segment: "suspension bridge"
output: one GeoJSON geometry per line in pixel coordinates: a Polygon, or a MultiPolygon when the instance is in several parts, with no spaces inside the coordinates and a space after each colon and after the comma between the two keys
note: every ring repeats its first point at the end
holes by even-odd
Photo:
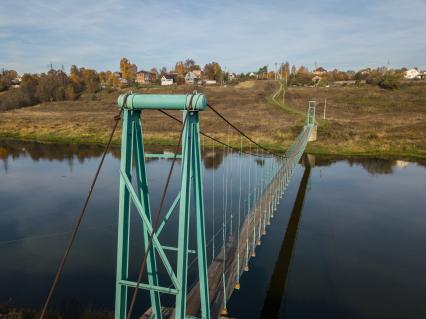
{"type": "Polygon", "coordinates": [[[115,124],[76,224],[64,253],[41,314],[41,319],[45,316],[48,306],[73,244],[114,133],[120,120],[122,124],[119,194],[115,313],[115,319],[146,318],[215,318],[228,316],[227,305],[235,289],[241,289],[240,278],[249,270],[250,259],[256,257],[256,250],[274,217],[277,207],[310,140],[316,140],[315,102],[309,102],[305,123],[300,132],[285,153],[276,153],[257,143],[212,106],[203,94],[169,95],[137,94],[128,93],[120,96],[118,100],[119,113],[115,119],[115,124]],[[244,172],[240,161],[239,173],[233,175],[229,168],[222,177],[222,207],[213,195],[213,214],[222,215],[221,224],[216,229],[213,223],[212,239],[207,240],[203,177],[201,137],[213,140],[213,154],[215,147],[242,155],[250,156],[260,163],[260,170],[244,172]],[[145,110],[158,110],[173,121],[178,122],[181,128],[176,148],[172,154],[149,154],[145,152],[142,122],[145,110]],[[171,164],[157,210],[153,213],[147,177],[146,158],[171,158],[171,164]],[[199,130],[203,112],[209,109],[240,135],[240,146],[231,145],[199,130]],[[134,253],[130,250],[131,206],[135,207],[142,223],[143,245],[144,254],[135,278],[129,274],[130,257],[134,253]],[[171,178],[178,160],[181,168],[178,191],[169,207],[165,206],[171,178]],[[142,314],[134,313],[138,294],[142,290],[148,291],[150,307],[142,314]],[[229,204],[227,198],[232,176],[237,176],[238,193],[238,207],[229,204]],[[161,233],[166,232],[176,234],[176,242],[172,245],[163,243],[161,233]],[[189,272],[192,266],[197,267],[195,279],[190,278],[189,272]],[[171,114],[170,110],[183,112],[181,120],[171,114]],[[166,295],[174,301],[166,306],[163,301],[166,295]],[[243,147],[243,141],[247,142],[250,147],[243,147]],[[178,222],[168,223],[173,217],[178,222]],[[248,175],[243,183],[242,175],[248,175]],[[166,275],[160,276],[160,269],[166,275]]]}

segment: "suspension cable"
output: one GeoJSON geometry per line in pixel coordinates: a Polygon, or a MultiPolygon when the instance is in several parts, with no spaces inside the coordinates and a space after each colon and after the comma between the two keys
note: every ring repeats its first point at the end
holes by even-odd
{"type": "Polygon", "coordinates": [[[212,106],[209,104],[206,105],[223,120],[229,125],[233,128],[239,133],[251,142],[266,152],[274,156],[283,157],[287,157],[284,155],[282,155],[274,153],[270,151],[266,148],[255,141],[233,124],[227,119],[219,112],[212,106]]]}
{"type": "MultiPolygon", "coordinates": [[[[239,149],[228,144],[206,133],[202,131],[200,131],[200,134],[212,140],[213,141],[218,143],[222,145],[237,151],[239,151],[239,149]]],[[[181,124],[182,124],[182,121],[172,115],[168,113],[163,110],[157,110],[162,113],[168,117],[181,124]]],[[[244,151],[243,151],[244,154],[255,156],[256,155],[250,152],[244,151]]]]}

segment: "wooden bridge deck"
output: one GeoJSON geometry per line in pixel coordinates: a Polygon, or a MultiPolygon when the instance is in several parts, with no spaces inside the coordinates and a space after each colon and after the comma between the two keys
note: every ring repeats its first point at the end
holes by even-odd
{"type": "MultiPolygon", "coordinates": [[[[248,259],[253,258],[255,251],[255,247],[260,244],[260,238],[266,234],[266,227],[273,216],[273,208],[270,213],[268,206],[273,200],[273,196],[280,196],[277,191],[280,187],[288,168],[285,164],[266,188],[245,219],[240,229],[240,246],[235,236],[230,236],[227,241],[225,246],[221,248],[220,252],[212,262],[208,268],[209,284],[209,293],[212,318],[219,318],[224,307],[224,297],[222,273],[224,258],[225,253],[225,265],[226,299],[229,300],[233,293],[237,283],[238,271],[238,253],[240,258],[239,269],[240,277],[244,272],[245,265],[248,265],[247,254],[247,239],[248,241],[248,259]],[[253,229],[255,225],[255,231],[255,235],[253,229]]],[[[189,291],[187,299],[187,314],[193,316],[200,316],[200,308],[199,285],[197,284],[189,291]]]]}

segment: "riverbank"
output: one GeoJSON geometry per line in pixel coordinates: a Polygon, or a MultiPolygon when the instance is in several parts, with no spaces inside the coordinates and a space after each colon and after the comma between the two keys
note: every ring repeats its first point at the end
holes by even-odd
{"type": "MultiPolygon", "coordinates": [[[[279,83],[271,81],[256,81],[227,87],[204,87],[196,89],[206,95],[211,104],[256,141],[278,151],[285,150],[303,126],[308,100],[317,100],[318,140],[308,145],[307,151],[313,154],[332,155],[397,156],[419,158],[426,158],[426,85],[421,83],[404,87],[400,90],[388,91],[372,86],[329,88],[289,88],[286,94],[286,101],[282,108],[275,102],[282,100],[281,93],[276,94],[279,88],[279,83]],[[324,102],[327,98],[326,120],[323,120],[324,102]]],[[[0,118],[0,139],[25,140],[71,144],[104,144],[108,137],[117,111],[116,100],[119,92],[111,93],[102,92],[95,95],[83,96],[79,101],[71,101],[44,103],[36,106],[2,112],[0,118]]],[[[143,116],[144,136],[147,144],[173,145],[177,142],[180,127],[173,121],[156,111],[145,111],[143,116]]],[[[202,116],[201,129],[212,136],[239,147],[240,137],[232,131],[212,111],[205,111],[202,116]]],[[[154,87],[139,90],[145,93],[190,93],[195,87],[180,86],[171,88],[154,87]]],[[[120,144],[120,129],[114,137],[113,144],[120,144]]],[[[209,140],[205,139],[206,146],[213,145],[209,140]]],[[[179,112],[169,112],[180,118],[179,112]]],[[[244,147],[248,148],[249,144],[244,141],[244,147]]]]}

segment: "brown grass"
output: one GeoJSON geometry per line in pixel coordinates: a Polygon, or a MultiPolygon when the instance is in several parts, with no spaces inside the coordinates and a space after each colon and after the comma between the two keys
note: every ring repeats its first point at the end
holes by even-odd
{"type": "MultiPolygon", "coordinates": [[[[234,86],[222,87],[217,86],[196,88],[208,97],[209,103],[254,139],[277,149],[284,149],[298,133],[303,123],[303,117],[298,114],[306,112],[308,99],[318,100],[317,117],[320,121],[318,141],[309,145],[309,150],[316,153],[341,154],[396,154],[426,157],[426,85],[421,83],[407,86],[397,91],[387,91],[371,86],[344,88],[289,88],[286,97],[286,108],[281,108],[271,102],[271,97],[279,86],[275,81],[247,81],[234,86]],[[323,99],[327,97],[327,119],[322,121],[323,99]],[[292,113],[285,110],[291,108],[297,112],[292,113]]],[[[110,93],[103,92],[96,95],[97,99],[93,102],[89,96],[83,96],[79,101],[54,102],[0,113],[0,136],[18,139],[80,143],[105,143],[113,123],[113,117],[118,111],[116,100],[119,93],[110,93]]],[[[170,144],[176,141],[179,128],[177,124],[157,111],[143,111],[143,123],[146,141],[150,143],[170,144]]],[[[240,139],[233,131],[210,110],[201,114],[201,129],[218,138],[239,145],[240,139]]],[[[144,93],[191,93],[195,88],[187,86],[169,88],[153,87],[139,90],[144,93]]],[[[114,142],[118,144],[120,135],[116,134],[114,142]]],[[[174,115],[181,117],[176,111],[174,115]]]]}
{"type": "Polygon", "coordinates": [[[415,83],[405,86],[399,90],[390,91],[371,86],[332,88],[290,88],[287,94],[287,103],[296,109],[303,110],[306,106],[306,100],[312,99],[318,101],[317,112],[317,118],[320,122],[319,133],[319,140],[311,145],[311,149],[327,153],[370,153],[409,154],[426,157],[426,83],[415,83]],[[324,107],[324,99],[327,99],[326,120],[322,120],[324,107]]]}

